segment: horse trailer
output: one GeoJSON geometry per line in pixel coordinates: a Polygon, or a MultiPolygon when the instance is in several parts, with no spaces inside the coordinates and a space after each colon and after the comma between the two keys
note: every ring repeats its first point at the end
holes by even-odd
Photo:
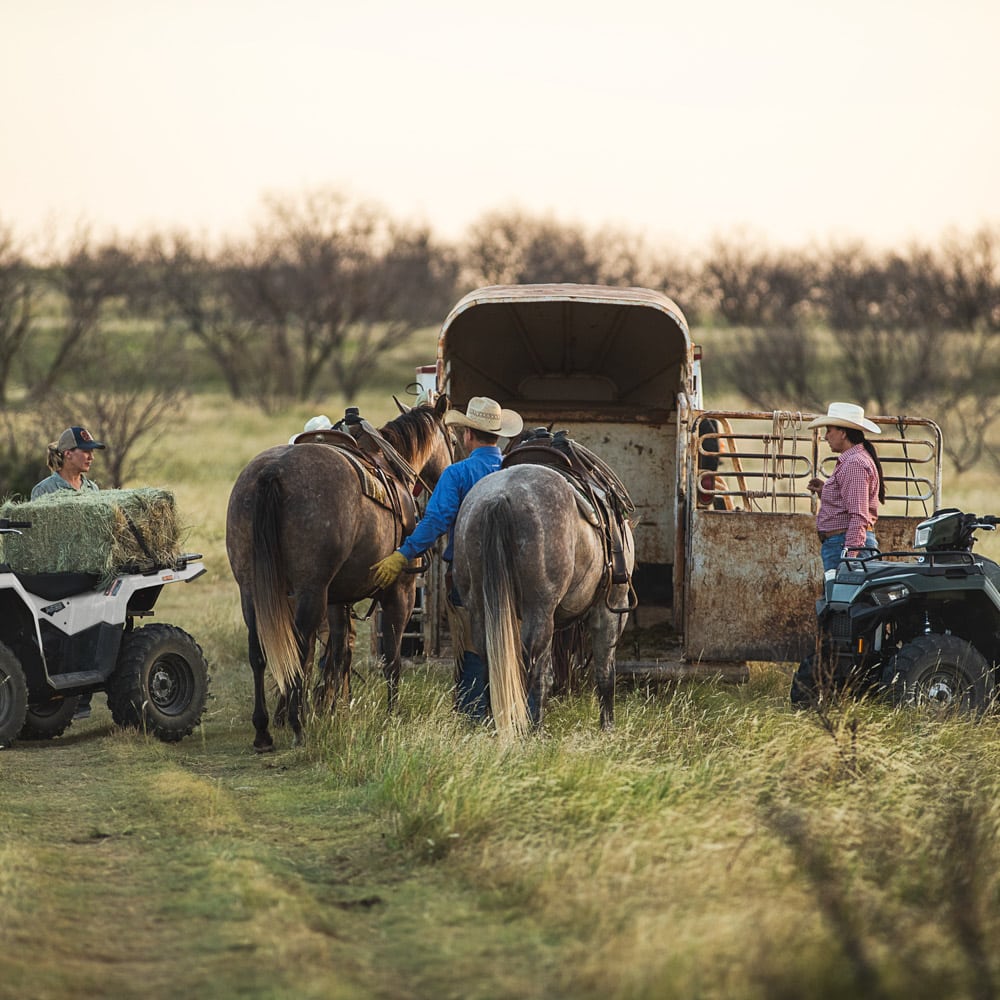
{"type": "MultiPolygon", "coordinates": [[[[655,678],[719,675],[742,680],[753,661],[798,662],[814,648],[816,603],[823,577],[815,523],[818,500],[805,487],[812,475],[831,472],[836,456],[825,454],[821,431],[806,428],[814,413],[713,410],[704,406],[701,379],[702,358],[681,309],[665,295],[649,289],[567,284],[485,286],[467,294],[450,311],[439,332],[436,364],[418,370],[418,380],[463,410],[472,396],[485,395],[522,414],[526,426],[562,430],[599,456],[619,475],[635,503],[636,567],[633,580],[638,602],[618,648],[618,674],[655,678]]],[[[883,550],[908,547],[916,524],[941,505],[941,434],[932,420],[901,416],[874,416],[883,431],[877,442],[889,495],[877,528],[883,550]]],[[[437,558],[425,578],[420,625],[425,653],[442,656],[446,642],[443,572],[437,558]]]]}

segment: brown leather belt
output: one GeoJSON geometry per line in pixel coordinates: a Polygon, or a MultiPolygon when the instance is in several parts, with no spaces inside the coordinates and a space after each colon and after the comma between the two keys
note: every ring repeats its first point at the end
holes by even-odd
{"type": "Polygon", "coordinates": [[[836,536],[845,535],[846,531],[839,531],[827,532],[819,531],[818,533],[819,539],[821,543],[827,541],[827,540],[836,536]]]}

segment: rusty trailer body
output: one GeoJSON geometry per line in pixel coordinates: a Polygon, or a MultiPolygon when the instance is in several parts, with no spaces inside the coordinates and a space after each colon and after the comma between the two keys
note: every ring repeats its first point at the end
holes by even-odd
{"type": "MultiPolygon", "coordinates": [[[[700,356],[681,309],[666,296],[648,289],[566,284],[487,286],[464,296],[449,313],[438,335],[435,386],[461,408],[475,395],[488,395],[523,415],[526,428],[542,426],[563,430],[602,457],[618,474],[635,500],[637,566],[634,578],[639,604],[619,647],[618,672],[668,677],[701,674],[744,675],[749,661],[798,661],[811,647],[815,630],[815,600],[821,591],[822,571],[815,525],[816,502],[805,486],[815,470],[829,471],[834,460],[816,432],[804,427],[815,414],[710,411],[703,405],[700,356]]],[[[877,529],[882,549],[908,547],[917,522],[940,505],[940,430],[930,421],[917,418],[873,418],[885,431],[878,444],[890,495],[877,529]]],[[[440,653],[443,631],[443,582],[438,564],[428,577],[422,626],[425,650],[440,653]]]]}

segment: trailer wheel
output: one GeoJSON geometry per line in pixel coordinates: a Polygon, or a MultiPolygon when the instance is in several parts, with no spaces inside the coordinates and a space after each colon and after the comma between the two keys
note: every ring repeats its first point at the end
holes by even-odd
{"type": "Polygon", "coordinates": [[[203,652],[194,638],[179,628],[165,624],[152,624],[125,634],[114,673],[109,680],[108,699],[114,721],[120,726],[137,728],[156,736],[165,742],[175,742],[190,734],[199,723],[208,697],[209,677],[203,652]]]}
{"type": "Polygon", "coordinates": [[[23,726],[27,712],[27,684],[21,664],[8,647],[0,643],[0,748],[9,747],[14,743],[23,726]]]}
{"type": "Polygon", "coordinates": [[[989,705],[993,695],[994,679],[987,661],[971,643],[954,635],[929,634],[919,636],[901,648],[887,663],[883,671],[882,682],[892,701],[898,705],[927,706],[942,713],[982,711],[989,705]]]}
{"type": "Polygon", "coordinates": [[[71,724],[79,702],[79,696],[68,697],[29,705],[24,724],[19,735],[20,739],[31,740],[51,739],[62,735],[71,724]]]}

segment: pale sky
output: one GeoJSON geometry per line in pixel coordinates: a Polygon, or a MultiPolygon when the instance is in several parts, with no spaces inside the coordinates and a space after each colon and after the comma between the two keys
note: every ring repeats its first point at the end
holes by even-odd
{"type": "Polygon", "coordinates": [[[24,237],[51,225],[65,232],[79,222],[125,234],[176,228],[212,235],[237,235],[259,215],[264,195],[292,196],[307,189],[332,188],[381,205],[399,221],[422,222],[450,240],[487,211],[515,209],[593,228],[608,225],[692,245],[739,231],[785,245],[857,237],[877,245],[935,239],[951,227],[965,232],[1000,219],[1000,0],[605,0],[503,0],[0,0],[0,219],[24,237]]]}

